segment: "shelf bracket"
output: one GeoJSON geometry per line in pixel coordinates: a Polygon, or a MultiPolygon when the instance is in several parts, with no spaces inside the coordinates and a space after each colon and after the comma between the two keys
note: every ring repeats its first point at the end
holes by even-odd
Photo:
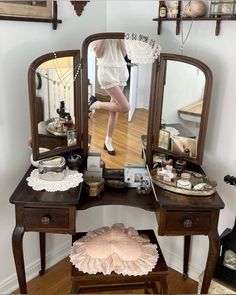
{"type": "Polygon", "coordinates": [[[161,28],[162,22],[163,21],[159,20],[158,21],[157,34],[160,35],[161,33],[161,28]]]}
{"type": "Polygon", "coordinates": [[[177,21],[176,19],[176,35],[179,35],[180,33],[180,22],[181,22],[179,18],[177,21]]]}
{"type": "Polygon", "coordinates": [[[222,20],[218,19],[216,21],[215,35],[216,36],[218,36],[220,32],[220,27],[221,21],[222,20]]]}

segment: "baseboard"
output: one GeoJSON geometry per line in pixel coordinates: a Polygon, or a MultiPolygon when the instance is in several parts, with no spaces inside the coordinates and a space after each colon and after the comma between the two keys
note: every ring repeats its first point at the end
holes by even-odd
{"type": "MultiPolygon", "coordinates": [[[[63,259],[69,255],[69,251],[71,246],[71,239],[67,240],[63,244],[59,246],[54,248],[53,250],[46,254],[46,267],[47,269],[63,259]]],[[[4,280],[0,282],[0,294],[9,294],[13,292],[15,290],[19,288],[17,277],[15,272],[15,274],[10,276],[4,280]]],[[[40,258],[25,267],[27,281],[29,281],[38,275],[40,268],[40,258]]]]}
{"type": "Polygon", "coordinates": [[[110,100],[110,96],[101,94],[96,92],[96,94],[95,95],[98,100],[104,102],[109,102],[110,100]]]}
{"type": "MultiPolygon", "coordinates": [[[[174,254],[174,253],[167,250],[163,250],[165,259],[168,266],[181,273],[183,273],[183,256],[181,256],[174,254]]],[[[203,270],[194,265],[193,266],[190,262],[188,269],[188,277],[196,281],[199,281],[199,277],[203,270]]]]}

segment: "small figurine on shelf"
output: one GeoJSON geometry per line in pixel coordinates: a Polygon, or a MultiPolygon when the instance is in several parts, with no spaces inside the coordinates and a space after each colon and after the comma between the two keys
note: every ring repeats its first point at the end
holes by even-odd
{"type": "Polygon", "coordinates": [[[179,1],[172,1],[172,10],[171,8],[172,13],[172,17],[175,18],[179,17],[179,1]]]}
{"type": "Polygon", "coordinates": [[[159,6],[159,18],[166,18],[167,16],[167,6],[165,1],[160,1],[159,6]]]}

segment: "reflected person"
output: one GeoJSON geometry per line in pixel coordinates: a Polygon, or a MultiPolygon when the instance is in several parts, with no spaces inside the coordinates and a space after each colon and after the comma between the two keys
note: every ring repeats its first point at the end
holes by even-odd
{"type": "Polygon", "coordinates": [[[93,97],[89,103],[89,113],[97,109],[101,109],[109,111],[109,117],[108,121],[107,132],[104,144],[104,149],[111,155],[115,155],[115,151],[112,145],[112,138],[113,134],[116,124],[119,112],[124,113],[129,112],[130,106],[127,97],[123,94],[124,86],[126,86],[129,75],[126,62],[124,58],[126,54],[124,40],[114,39],[106,39],[102,40],[93,41],[90,45],[91,50],[93,50],[97,58],[97,75],[98,81],[102,89],[106,91],[110,97],[110,102],[102,102],[97,100],[93,97]]]}

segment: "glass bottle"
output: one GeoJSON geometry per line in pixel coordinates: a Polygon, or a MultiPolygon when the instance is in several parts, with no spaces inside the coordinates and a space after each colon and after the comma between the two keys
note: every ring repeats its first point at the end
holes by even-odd
{"type": "Polygon", "coordinates": [[[166,18],[167,16],[167,7],[165,1],[160,1],[159,8],[159,17],[162,18],[166,18]]]}

